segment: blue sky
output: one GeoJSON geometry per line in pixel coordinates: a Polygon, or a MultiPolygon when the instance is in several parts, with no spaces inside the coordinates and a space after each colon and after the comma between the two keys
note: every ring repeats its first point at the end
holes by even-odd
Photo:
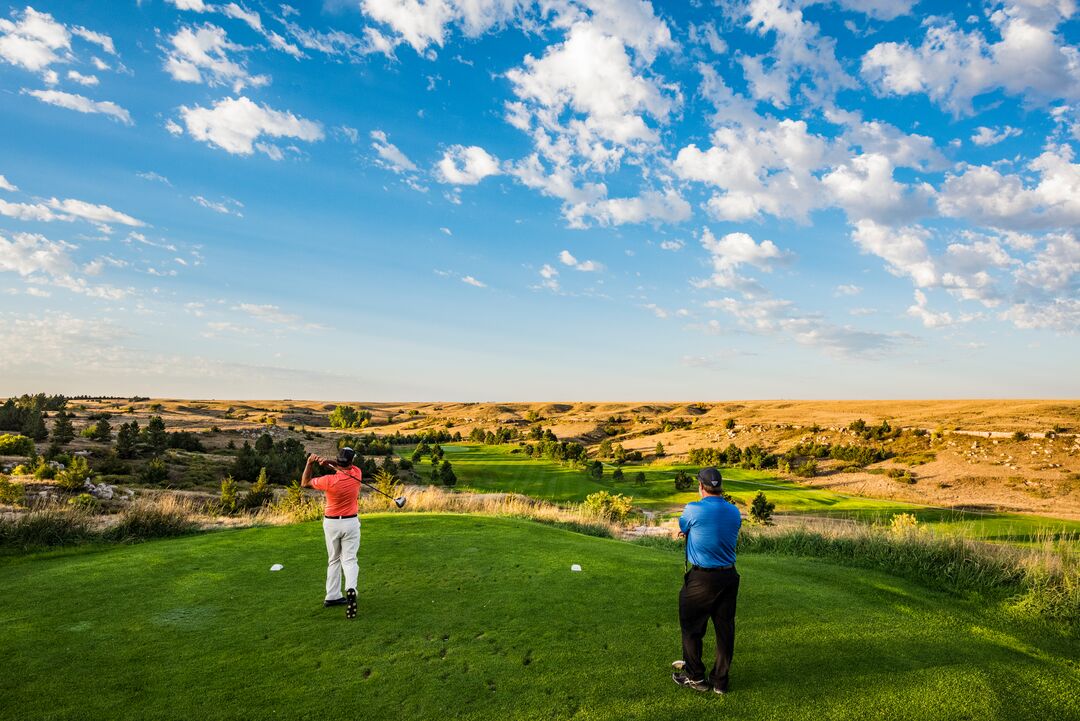
{"type": "Polygon", "coordinates": [[[1074,0],[1006,0],[1002,2],[727,0],[651,4],[637,0],[362,0],[298,3],[167,0],[67,2],[0,7],[0,395],[36,391],[217,397],[409,400],[1031,397],[1080,397],[1080,239],[1080,21],[1074,0]]]}

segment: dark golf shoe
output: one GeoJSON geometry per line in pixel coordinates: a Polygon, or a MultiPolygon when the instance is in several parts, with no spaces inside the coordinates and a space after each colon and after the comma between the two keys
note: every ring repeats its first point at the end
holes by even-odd
{"type": "Polygon", "coordinates": [[[330,607],[337,606],[346,605],[348,602],[346,598],[342,597],[337,599],[328,600],[324,600],[324,607],[330,607]]]}
{"type": "Polygon", "coordinates": [[[710,685],[704,680],[694,680],[682,673],[673,673],[672,678],[675,683],[683,687],[699,692],[706,692],[710,690],[710,685]]]}
{"type": "Polygon", "coordinates": [[[346,598],[346,619],[354,619],[357,614],[357,595],[355,589],[347,589],[346,598]]]}

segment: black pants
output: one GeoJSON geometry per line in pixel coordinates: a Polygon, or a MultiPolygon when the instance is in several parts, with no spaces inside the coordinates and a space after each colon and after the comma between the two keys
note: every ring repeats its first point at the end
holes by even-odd
{"type": "Polygon", "coordinates": [[[685,673],[692,679],[699,680],[705,678],[705,667],[702,660],[702,642],[707,629],[708,621],[712,619],[716,636],[716,656],[710,680],[714,687],[726,690],[728,685],[728,676],[734,648],[736,603],[740,579],[739,574],[733,569],[712,571],[692,569],[685,575],[684,584],[679,595],[679,612],[682,635],[683,659],[685,663],[685,673]]]}

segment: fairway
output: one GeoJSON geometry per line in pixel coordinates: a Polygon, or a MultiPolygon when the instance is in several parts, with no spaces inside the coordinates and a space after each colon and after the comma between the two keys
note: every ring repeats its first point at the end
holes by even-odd
{"type": "MultiPolygon", "coordinates": [[[[601,481],[590,479],[583,470],[549,460],[529,458],[522,453],[514,453],[516,446],[456,444],[442,446],[458,477],[460,488],[488,492],[514,492],[559,503],[583,501],[587,495],[601,490],[633,496],[635,506],[651,511],[680,510],[686,503],[699,499],[696,487],[684,492],[675,490],[673,480],[676,472],[681,469],[694,476],[699,468],[687,465],[624,465],[624,481],[618,482],[611,479],[615,466],[606,466],[601,481]],[[640,486],[632,480],[639,471],[645,473],[646,483],[640,486]]],[[[808,487],[772,475],[768,472],[737,468],[723,468],[725,490],[746,508],[757,492],[764,491],[779,513],[854,519],[861,522],[888,522],[896,513],[912,513],[922,522],[947,533],[959,533],[973,538],[1024,543],[1051,537],[1073,540],[1080,538],[1080,522],[1019,514],[958,511],[920,506],[904,502],[847,495],[825,489],[808,487]]],[[[429,471],[426,460],[417,469],[423,476],[429,471]]],[[[399,452],[407,458],[412,448],[402,447],[399,452]]]]}
{"type": "Polygon", "coordinates": [[[412,514],[365,517],[361,550],[360,616],[354,622],[320,606],[326,557],[319,524],[241,530],[35,559],[9,559],[0,566],[0,653],[7,669],[0,684],[0,719],[250,719],[254,718],[577,719],[1063,719],[1080,717],[1080,666],[1074,640],[1020,627],[985,608],[884,575],[811,560],[747,555],[739,558],[742,586],[731,694],[722,698],[678,689],[668,678],[668,663],[679,655],[676,592],[681,580],[681,557],[670,552],[585,536],[525,521],[466,516],[412,514]]]}

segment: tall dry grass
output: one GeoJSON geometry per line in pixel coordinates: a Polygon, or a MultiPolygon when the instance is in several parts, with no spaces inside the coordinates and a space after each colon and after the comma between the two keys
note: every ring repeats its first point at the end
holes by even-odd
{"type": "MultiPolygon", "coordinates": [[[[912,580],[925,586],[961,595],[975,594],[1001,602],[1003,609],[1017,617],[1061,622],[1075,629],[1080,625],[1080,539],[1045,535],[1034,544],[1023,546],[987,542],[952,533],[942,534],[923,527],[898,524],[890,526],[837,523],[821,519],[806,519],[797,525],[771,526],[745,525],[740,533],[738,547],[739,553],[788,555],[826,559],[850,566],[880,570],[912,580]]],[[[636,543],[682,551],[682,541],[674,538],[644,538],[636,543]]]]}

